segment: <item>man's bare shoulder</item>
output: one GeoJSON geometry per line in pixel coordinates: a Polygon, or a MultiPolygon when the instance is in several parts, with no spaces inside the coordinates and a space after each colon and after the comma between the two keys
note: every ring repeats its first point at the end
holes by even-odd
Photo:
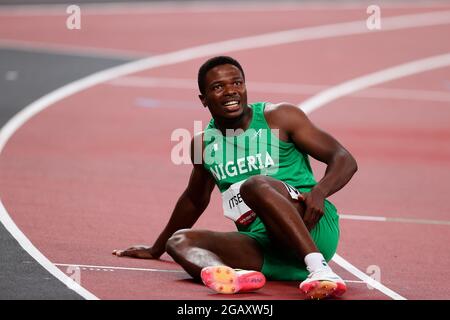
{"type": "Polygon", "coordinates": [[[267,120],[270,124],[274,124],[277,127],[284,127],[284,125],[289,125],[289,123],[301,121],[306,118],[306,114],[297,106],[293,104],[285,102],[278,103],[267,103],[265,107],[264,114],[267,120]]]}

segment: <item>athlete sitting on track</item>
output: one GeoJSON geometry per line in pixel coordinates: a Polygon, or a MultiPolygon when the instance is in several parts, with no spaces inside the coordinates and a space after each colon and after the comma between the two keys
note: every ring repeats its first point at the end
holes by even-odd
{"type": "Polygon", "coordinates": [[[193,138],[191,145],[191,157],[194,164],[188,186],[179,199],[168,223],[152,247],[135,246],[125,250],[114,250],[114,255],[157,260],[165,251],[193,277],[219,293],[232,293],[253,291],[262,287],[267,279],[276,280],[301,280],[300,289],[308,298],[317,299],[342,295],[347,290],[344,281],[331,270],[327,263],[335,253],[339,237],[339,218],[335,207],[326,198],[338,191],[349,181],[357,169],[356,161],[348,151],[330,135],[315,127],[301,109],[291,104],[256,103],[248,105],[244,71],[237,61],[229,57],[220,56],[208,60],[201,67],[198,74],[201,103],[210,110],[212,119],[205,131],[193,138]],[[235,222],[238,232],[218,232],[190,229],[208,206],[212,190],[216,184],[222,193],[224,214],[235,222]],[[324,177],[317,183],[314,178],[307,155],[328,164],[324,177]]]}

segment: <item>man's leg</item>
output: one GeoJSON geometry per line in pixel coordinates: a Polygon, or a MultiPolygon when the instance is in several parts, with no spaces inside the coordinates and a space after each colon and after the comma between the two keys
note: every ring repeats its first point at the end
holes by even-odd
{"type": "Polygon", "coordinates": [[[261,271],[263,262],[263,254],[255,240],[245,235],[235,232],[216,232],[204,230],[199,230],[183,229],[176,232],[168,241],[166,247],[167,253],[191,275],[195,279],[200,279],[200,272],[205,267],[212,266],[227,265],[233,268],[256,270],[261,271]]]}
{"type": "Polygon", "coordinates": [[[263,222],[271,239],[275,244],[292,250],[299,257],[299,264],[304,260],[310,274],[307,279],[300,284],[300,289],[310,298],[318,299],[330,296],[338,296],[342,294],[346,291],[346,286],[342,279],[333,272],[316,246],[302,218],[304,214],[304,208],[302,203],[292,198],[283,182],[267,176],[253,176],[241,185],[240,191],[242,199],[256,214],[263,222]]]}
{"type": "Polygon", "coordinates": [[[292,199],[283,182],[267,176],[253,176],[243,183],[240,189],[241,196],[244,201],[260,218],[264,224],[272,241],[278,245],[292,249],[302,261],[307,254],[314,252],[319,252],[309,232],[302,219],[304,212],[304,207],[302,203],[296,200],[292,199]]]}
{"type": "Polygon", "coordinates": [[[261,272],[263,261],[263,254],[255,240],[245,235],[235,232],[215,232],[203,230],[198,230],[184,229],[176,232],[168,241],[166,247],[167,253],[191,275],[196,280],[202,280],[205,285],[218,292],[223,293],[233,293],[247,291],[253,291],[262,287],[265,283],[265,277],[261,272]]]}

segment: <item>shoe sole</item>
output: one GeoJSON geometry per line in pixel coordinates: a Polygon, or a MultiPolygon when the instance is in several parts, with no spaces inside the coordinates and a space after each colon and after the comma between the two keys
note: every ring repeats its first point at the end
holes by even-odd
{"type": "Polygon", "coordinates": [[[214,266],[203,268],[201,272],[201,279],[206,286],[219,293],[224,294],[234,294],[240,292],[248,292],[257,290],[264,286],[266,280],[263,274],[256,271],[252,271],[241,274],[238,273],[233,269],[227,266],[214,266]]]}
{"type": "Polygon", "coordinates": [[[312,281],[314,282],[307,283],[300,287],[300,290],[305,294],[307,299],[322,299],[329,298],[338,297],[342,295],[346,292],[346,285],[340,282],[324,281],[312,281]]]}

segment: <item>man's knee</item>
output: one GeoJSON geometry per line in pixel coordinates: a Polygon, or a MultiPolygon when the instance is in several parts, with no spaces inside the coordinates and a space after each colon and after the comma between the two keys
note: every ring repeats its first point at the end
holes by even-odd
{"type": "Polygon", "coordinates": [[[263,188],[270,188],[269,178],[267,176],[257,175],[249,178],[242,184],[240,188],[240,193],[242,198],[246,202],[254,200],[257,198],[263,188]]]}
{"type": "Polygon", "coordinates": [[[182,251],[187,248],[195,246],[196,240],[198,237],[197,232],[190,229],[180,229],[173,234],[168,240],[166,244],[166,252],[172,256],[172,255],[182,251]]]}
{"type": "Polygon", "coordinates": [[[169,255],[171,255],[182,249],[182,248],[187,246],[189,242],[189,233],[192,231],[189,229],[183,229],[176,231],[168,240],[166,244],[166,250],[169,255]]]}

